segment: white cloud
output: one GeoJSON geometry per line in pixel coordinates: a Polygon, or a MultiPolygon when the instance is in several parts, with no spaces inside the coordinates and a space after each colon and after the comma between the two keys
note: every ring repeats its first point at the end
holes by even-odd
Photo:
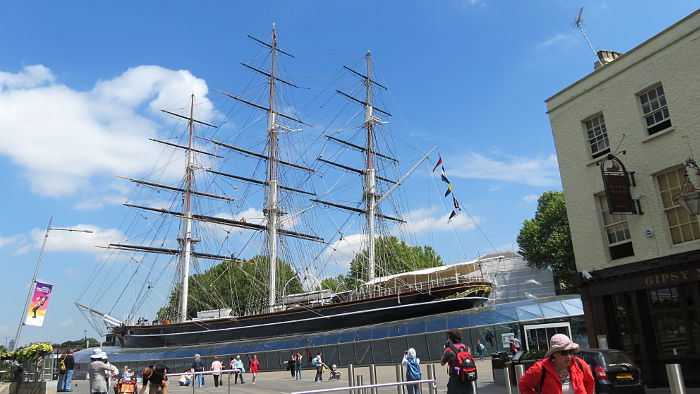
{"type": "Polygon", "coordinates": [[[552,154],[545,157],[539,156],[533,158],[527,157],[511,156],[503,158],[491,158],[479,153],[472,152],[456,158],[453,163],[462,163],[447,169],[448,177],[472,179],[487,179],[512,182],[535,186],[555,187],[560,185],[560,180],[556,156],[552,154]]]}
{"type": "Polygon", "coordinates": [[[529,203],[534,201],[538,201],[539,197],[539,195],[531,194],[533,195],[526,195],[522,198],[524,202],[529,203]]]}
{"type": "Polygon", "coordinates": [[[570,46],[577,43],[577,37],[575,33],[571,33],[567,34],[558,34],[545,40],[541,42],[536,46],[539,48],[547,48],[556,45],[570,46]]]}
{"type": "MultiPolygon", "coordinates": [[[[75,230],[89,230],[93,233],[87,233],[79,231],[64,231],[55,229],[50,231],[46,243],[45,251],[71,251],[86,252],[96,254],[102,254],[103,250],[95,246],[104,246],[124,238],[123,233],[116,229],[103,229],[94,225],[79,224],[71,227],[60,227],[75,230]]],[[[30,236],[33,241],[33,247],[40,248],[46,234],[46,229],[35,228],[31,232],[30,236]]]]}
{"type": "Polygon", "coordinates": [[[350,262],[355,256],[363,250],[367,243],[367,236],[364,234],[354,234],[345,237],[329,245],[324,251],[320,257],[321,261],[327,261],[329,265],[335,265],[340,270],[344,272],[348,270],[350,262]]]}
{"type": "MultiPolygon", "coordinates": [[[[33,191],[42,195],[57,197],[72,194],[88,185],[91,177],[97,174],[105,178],[111,175],[138,174],[150,168],[152,164],[143,157],[157,157],[162,148],[158,144],[148,143],[147,138],[156,137],[159,125],[151,119],[156,115],[162,120],[159,109],[180,106],[193,92],[198,99],[204,98],[208,90],[205,81],[195,77],[187,70],[175,71],[156,66],[141,66],[133,68],[110,80],[99,81],[92,90],[85,92],[74,90],[64,85],[51,83],[55,78],[45,66],[29,66],[17,74],[0,73],[0,95],[0,152],[21,168],[33,191]]],[[[202,99],[198,109],[198,117],[206,122],[214,115],[213,104],[202,99]]],[[[82,209],[92,206],[86,203],[82,209]]]]}
{"type": "Polygon", "coordinates": [[[59,325],[62,327],[68,327],[73,325],[74,324],[74,320],[72,319],[68,319],[60,322],[59,325]]]}
{"type": "Polygon", "coordinates": [[[73,208],[77,210],[96,210],[100,209],[106,205],[117,205],[122,204],[127,201],[127,197],[123,195],[102,195],[104,196],[95,197],[88,200],[82,201],[75,204],[73,208]]]}
{"type": "Polygon", "coordinates": [[[0,248],[4,247],[5,245],[9,245],[13,243],[16,243],[20,241],[19,236],[3,237],[0,236],[0,248]]]}
{"type": "Polygon", "coordinates": [[[463,211],[450,222],[448,223],[449,216],[451,211],[441,216],[445,209],[434,207],[432,208],[420,208],[409,212],[405,218],[407,223],[401,226],[417,234],[421,232],[430,231],[470,230],[474,228],[476,224],[482,222],[481,218],[472,216],[471,220],[463,211]],[[437,211],[438,215],[434,216],[437,211]]]}
{"type": "Polygon", "coordinates": [[[23,71],[15,74],[0,71],[0,92],[4,89],[30,88],[52,82],[56,79],[55,78],[49,69],[42,65],[34,65],[25,67],[23,71]]]}

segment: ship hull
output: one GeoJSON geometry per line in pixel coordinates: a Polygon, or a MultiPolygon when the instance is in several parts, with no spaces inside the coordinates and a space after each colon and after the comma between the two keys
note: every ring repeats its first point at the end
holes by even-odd
{"type": "Polygon", "coordinates": [[[479,289],[489,288],[490,284],[483,282],[456,284],[420,291],[374,297],[362,300],[337,303],[311,308],[287,310],[273,313],[242,317],[235,319],[222,319],[150,326],[128,326],[120,339],[123,348],[147,348],[180,346],[282,336],[357,327],[416,317],[468,309],[479,306],[487,300],[488,291],[479,289]],[[458,297],[454,295],[466,291],[477,296],[458,297]]]}

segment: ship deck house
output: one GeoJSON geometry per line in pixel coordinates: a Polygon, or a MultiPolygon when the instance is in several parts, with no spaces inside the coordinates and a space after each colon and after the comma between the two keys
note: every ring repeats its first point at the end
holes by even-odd
{"type": "Polygon", "coordinates": [[[546,100],[558,158],[577,266],[577,279],[582,298],[590,346],[623,349],[641,366],[644,381],[651,387],[667,384],[664,363],[680,363],[687,387],[700,386],[700,230],[697,213],[687,203],[699,203],[689,191],[700,186],[700,171],[695,164],[700,161],[700,9],[625,54],[606,51],[598,52],[600,60],[593,72],[546,100]]]}

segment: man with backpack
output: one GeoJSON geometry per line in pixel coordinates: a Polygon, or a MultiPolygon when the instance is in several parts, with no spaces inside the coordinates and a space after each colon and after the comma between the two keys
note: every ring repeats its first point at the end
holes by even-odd
{"type": "Polygon", "coordinates": [[[318,381],[322,381],[323,364],[322,357],[322,353],[320,350],[317,355],[313,358],[312,362],[315,367],[317,372],[315,377],[314,382],[318,381]]]}
{"type": "MultiPolygon", "coordinates": [[[[402,363],[406,368],[406,381],[412,381],[421,380],[421,372],[419,363],[420,361],[416,356],[416,352],[414,348],[409,348],[405,354],[402,363]]],[[[408,394],[420,394],[420,384],[414,384],[412,385],[406,385],[406,387],[408,394]]]]}
{"type": "Polygon", "coordinates": [[[67,355],[65,359],[66,377],[65,375],[64,390],[65,392],[69,392],[73,391],[71,388],[71,384],[72,378],[74,371],[75,366],[75,362],[72,349],[69,349],[67,355]]]}
{"type": "Polygon", "coordinates": [[[468,351],[466,345],[461,343],[462,335],[460,329],[450,329],[447,333],[448,337],[448,341],[445,347],[445,351],[441,359],[441,365],[449,364],[448,372],[449,376],[447,387],[447,394],[473,394],[472,382],[475,382],[477,378],[476,365],[474,359],[468,351]]]}

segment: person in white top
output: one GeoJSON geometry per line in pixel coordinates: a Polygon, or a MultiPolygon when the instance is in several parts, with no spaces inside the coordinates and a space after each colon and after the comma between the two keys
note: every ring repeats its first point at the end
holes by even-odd
{"type": "Polygon", "coordinates": [[[213,374],[214,382],[214,386],[217,387],[219,386],[220,370],[221,372],[223,366],[221,362],[220,363],[219,358],[218,356],[214,356],[214,361],[212,362],[211,369],[214,373],[213,374]]]}

